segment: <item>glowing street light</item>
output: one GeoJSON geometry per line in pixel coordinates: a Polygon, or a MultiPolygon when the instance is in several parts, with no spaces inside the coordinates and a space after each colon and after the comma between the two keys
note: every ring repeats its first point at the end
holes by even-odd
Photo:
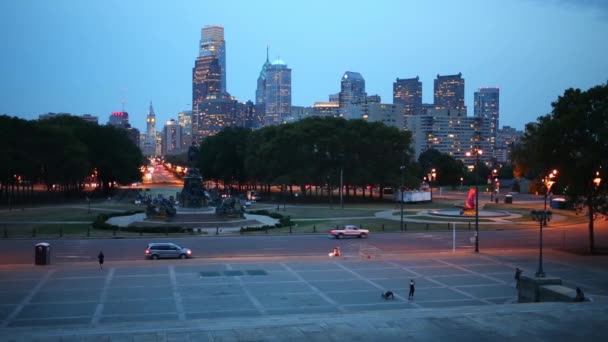
{"type": "Polygon", "coordinates": [[[554,169],[549,175],[543,178],[543,184],[545,185],[546,189],[544,196],[544,209],[541,211],[532,211],[533,218],[539,221],[540,228],[539,239],[539,262],[538,269],[535,275],[537,277],[544,277],[545,275],[543,268],[543,226],[547,226],[548,221],[550,221],[552,217],[552,212],[547,210],[547,198],[552,186],[555,182],[554,178],[557,176],[558,171],[554,169]]]}

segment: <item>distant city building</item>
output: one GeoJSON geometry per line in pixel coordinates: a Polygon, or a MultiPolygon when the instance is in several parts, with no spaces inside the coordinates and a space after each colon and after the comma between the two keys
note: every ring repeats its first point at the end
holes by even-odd
{"type": "Polygon", "coordinates": [[[201,139],[217,134],[226,127],[232,127],[236,126],[237,121],[236,117],[237,101],[227,93],[221,93],[217,92],[208,96],[200,105],[200,125],[198,129],[201,139]]]}
{"type": "Polygon", "coordinates": [[[149,110],[146,119],[146,136],[144,142],[142,146],[142,154],[148,157],[156,155],[156,121],[155,113],[153,107],[152,102],[150,102],[149,110]]]}
{"type": "Polygon", "coordinates": [[[291,109],[291,116],[290,120],[287,120],[287,122],[293,122],[301,120],[312,115],[313,111],[313,107],[296,106],[292,106],[291,109]]]}
{"type": "Polygon", "coordinates": [[[422,115],[422,82],[419,81],[418,75],[416,78],[402,79],[397,78],[393,85],[393,103],[403,105],[403,115],[422,115]]]}
{"type": "Polygon", "coordinates": [[[429,111],[435,109],[435,105],[433,104],[426,103],[422,103],[421,110],[421,115],[427,115],[429,111]]]}
{"type": "Polygon", "coordinates": [[[328,96],[329,102],[334,102],[339,103],[339,93],[334,93],[336,94],[331,94],[328,96]]]}
{"type": "Polygon", "coordinates": [[[443,76],[437,75],[437,77],[434,81],[434,104],[436,109],[447,109],[466,110],[464,99],[465,89],[465,81],[462,77],[461,73],[454,75],[449,75],[443,76]]]}
{"type": "Polygon", "coordinates": [[[266,69],[266,76],[264,96],[264,115],[263,126],[275,125],[283,123],[291,114],[291,69],[289,69],[284,61],[277,59],[266,69]]]}
{"type": "Polygon", "coordinates": [[[110,116],[109,115],[108,125],[121,128],[130,128],[129,120],[129,116],[127,112],[121,111],[114,111],[116,112],[112,112],[110,116]]]}
{"type": "Polygon", "coordinates": [[[260,122],[258,117],[257,117],[255,104],[250,100],[246,102],[237,102],[236,111],[236,117],[235,124],[237,127],[241,127],[253,129],[260,127],[260,122]]]}
{"type": "Polygon", "coordinates": [[[365,81],[361,74],[357,72],[346,71],[341,79],[341,90],[338,96],[339,100],[340,114],[343,117],[348,118],[354,116],[352,113],[349,113],[350,108],[353,104],[365,102],[367,94],[365,91],[365,81]]]}
{"type": "Polygon", "coordinates": [[[328,102],[315,102],[311,109],[312,109],[310,116],[325,117],[339,117],[339,103],[334,101],[328,102]]]}
{"type": "Polygon", "coordinates": [[[161,144],[161,153],[163,156],[167,155],[171,155],[180,154],[186,151],[184,144],[182,140],[183,136],[183,128],[173,119],[169,119],[171,120],[167,121],[162,131],[161,144]]]}
{"type": "Polygon", "coordinates": [[[195,142],[199,144],[204,135],[201,131],[201,113],[199,107],[206,98],[211,94],[225,92],[226,86],[225,42],[223,32],[223,27],[219,26],[206,26],[202,28],[199,49],[199,55],[195,62],[193,70],[192,120],[192,135],[195,142]]]}
{"type": "MultiPolygon", "coordinates": [[[[267,46],[267,57],[265,62],[263,65],[257,80],[256,95],[255,101],[256,111],[258,115],[262,117],[262,120],[265,113],[265,105],[266,89],[267,75],[267,71],[271,64],[269,60],[269,50],[267,46]]],[[[260,121],[261,125],[264,121],[260,121]]]]}
{"type": "Polygon", "coordinates": [[[140,147],[140,143],[139,139],[140,133],[138,129],[132,128],[129,122],[129,117],[127,112],[121,111],[116,111],[111,114],[109,118],[108,125],[112,126],[126,130],[129,139],[133,141],[136,146],[140,147]]]}
{"type": "Polygon", "coordinates": [[[503,126],[501,130],[500,128],[497,135],[495,152],[497,163],[511,163],[511,155],[514,145],[523,135],[525,133],[509,126],[503,126]]]}
{"type": "Polygon", "coordinates": [[[83,120],[93,123],[98,124],[98,117],[90,114],[84,114],[80,116],[83,120]]]}
{"type": "MultiPolygon", "coordinates": [[[[412,133],[416,158],[423,152],[431,148],[461,160],[467,165],[474,163],[474,158],[467,157],[465,153],[475,151],[476,143],[476,127],[478,123],[478,119],[471,117],[467,117],[465,110],[443,109],[434,109],[429,111],[427,115],[408,116],[408,128],[412,133]]],[[[481,155],[479,159],[486,160],[485,155],[481,155]]]]}
{"type": "Polygon", "coordinates": [[[487,152],[489,156],[497,158],[496,151],[497,137],[499,126],[499,94],[500,92],[498,87],[485,87],[474,93],[474,117],[481,119],[481,148],[487,152]]]}
{"type": "Polygon", "coordinates": [[[192,143],[192,111],[183,111],[178,114],[178,123],[182,128],[182,147],[185,152],[192,143]]]}
{"type": "MultiPolygon", "coordinates": [[[[360,118],[369,122],[383,122],[386,126],[395,127],[402,130],[404,126],[403,105],[397,104],[384,104],[374,101],[371,101],[353,105],[360,113],[360,118]]],[[[376,98],[371,98],[375,101],[376,98]]]]}

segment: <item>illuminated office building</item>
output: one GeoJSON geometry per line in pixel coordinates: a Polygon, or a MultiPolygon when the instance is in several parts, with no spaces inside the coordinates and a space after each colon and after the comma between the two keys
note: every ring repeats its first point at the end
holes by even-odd
{"type": "Polygon", "coordinates": [[[474,93],[474,117],[481,119],[481,148],[487,150],[490,156],[494,157],[498,157],[496,153],[497,137],[499,125],[499,98],[500,92],[498,87],[483,87],[474,93]]]}
{"type": "Polygon", "coordinates": [[[365,81],[361,74],[357,72],[346,71],[342,77],[341,82],[341,90],[338,96],[340,111],[340,116],[347,118],[353,116],[349,113],[350,107],[354,104],[360,103],[366,101],[367,94],[365,91],[365,81]]]}
{"type": "Polygon", "coordinates": [[[263,126],[277,125],[285,122],[285,120],[291,116],[291,69],[289,69],[284,61],[277,59],[266,69],[266,75],[264,97],[264,113],[263,126]]]}
{"type": "Polygon", "coordinates": [[[224,90],[226,85],[225,80],[226,71],[225,60],[225,43],[223,37],[223,28],[220,26],[205,26],[202,30],[202,38],[200,42],[199,56],[196,60],[193,70],[192,83],[192,135],[193,141],[199,144],[204,135],[201,130],[202,125],[201,118],[200,106],[210,94],[226,92],[224,90]]]}
{"type": "Polygon", "coordinates": [[[237,125],[237,101],[227,93],[221,93],[217,92],[209,95],[199,106],[200,114],[198,131],[201,139],[217,134],[226,127],[233,127],[237,125]]]}
{"type": "Polygon", "coordinates": [[[419,77],[416,78],[402,79],[397,78],[393,85],[393,104],[398,104],[403,106],[403,115],[420,115],[422,112],[422,82],[419,81],[419,77]]]}

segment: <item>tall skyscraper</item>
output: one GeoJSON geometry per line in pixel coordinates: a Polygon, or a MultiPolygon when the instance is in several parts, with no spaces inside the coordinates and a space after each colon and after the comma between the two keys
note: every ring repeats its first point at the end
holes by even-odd
{"type": "Polygon", "coordinates": [[[437,75],[437,77],[434,81],[434,104],[436,109],[449,109],[466,110],[464,99],[465,85],[465,81],[462,77],[461,73],[454,75],[449,75],[443,76],[437,75]]]}
{"type": "Polygon", "coordinates": [[[264,112],[264,126],[275,125],[283,123],[287,117],[291,116],[291,69],[289,69],[284,61],[277,59],[268,66],[265,85],[264,100],[265,109],[264,112]]]}
{"type": "Polygon", "coordinates": [[[397,78],[393,85],[393,104],[398,104],[403,105],[403,115],[420,115],[422,111],[422,82],[419,81],[418,75],[416,78],[404,79],[397,78]]]}
{"type": "Polygon", "coordinates": [[[225,93],[227,88],[226,77],[226,46],[224,38],[224,29],[222,26],[214,25],[207,25],[201,29],[201,36],[199,52],[199,57],[213,56],[217,58],[219,63],[221,84],[220,85],[220,90],[225,93]]]}
{"type": "Polygon", "coordinates": [[[226,86],[225,78],[226,74],[225,57],[225,42],[223,36],[223,27],[219,26],[205,26],[202,30],[199,51],[199,56],[196,60],[193,70],[192,121],[192,133],[193,141],[199,144],[204,135],[201,131],[201,113],[199,107],[208,96],[218,92],[223,93],[226,86]]]}
{"type": "Polygon", "coordinates": [[[353,104],[365,102],[367,94],[365,91],[365,81],[361,74],[357,72],[346,71],[342,77],[341,82],[341,90],[339,94],[339,99],[340,115],[346,118],[349,118],[349,107],[353,104]]]}
{"type": "Polygon", "coordinates": [[[271,64],[269,60],[269,49],[267,46],[267,57],[265,62],[263,65],[257,80],[256,94],[255,101],[256,111],[259,116],[264,116],[265,108],[266,85],[267,77],[267,71],[271,64]]]}
{"type": "Polygon", "coordinates": [[[480,90],[474,93],[474,117],[478,118],[481,122],[481,142],[482,148],[488,150],[489,155],[493,157],[497,157],[496,153],[497,137],[499,126],[499,87],[486,87],[478,89],[480,90]]]}

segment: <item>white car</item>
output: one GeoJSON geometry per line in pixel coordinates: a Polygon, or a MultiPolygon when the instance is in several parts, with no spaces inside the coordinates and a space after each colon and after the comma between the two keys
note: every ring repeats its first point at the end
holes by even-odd
{"type": "Polygon", "coordinates": [[[330,237],[334,237],[337,239],[339,239],[343,237],[350,237],[352,236],[360,238],[364,238],[368,236],[369,232],[369,230],[364,229],[360,229],[360,228],[354,225],[347,225],[340,229],[336,229],[330,230],[329,235],[330,237]]]}

